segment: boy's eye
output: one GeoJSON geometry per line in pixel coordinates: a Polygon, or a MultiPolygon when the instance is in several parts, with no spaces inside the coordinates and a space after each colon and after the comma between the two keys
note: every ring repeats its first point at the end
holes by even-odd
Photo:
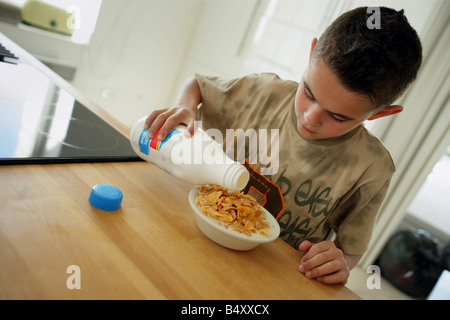
{"type": "Polygon", "coordinates": [[[341,116],[334,114],[330,112],[328,112],[329,115],[332,119],[333,120],[337,122],[341,122],[340,123],[347,121],[347,119],[341,117],[341,116]]]}
{"type": "Polygon", "coordinates": [[[315,101],[315,100],[308,92],[306,88],[305,87],[303,91],[306,98],[307,99],[311,101],[315,101]]]}
{"type": "MultiPolygon", "coordinates": [[[[329,117],[334,121],[341,123],[350,120],[338,114],[333,114],[335,113],[328,112],[329,117]]],[[[315,102],[315,98],[309,93],[306,87],[303,90],[304,95],[308,101],[315,102]]]]}

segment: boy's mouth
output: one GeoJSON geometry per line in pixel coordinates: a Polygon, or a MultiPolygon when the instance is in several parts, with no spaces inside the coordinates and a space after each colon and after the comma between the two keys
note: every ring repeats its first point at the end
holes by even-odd
{"type": "Polygon", "coordinates": [[[312,131],[306,127],[303,123],[300,123],[303,129],[307,132],[311,134],[316,134],[316,132],[312,131]]]}

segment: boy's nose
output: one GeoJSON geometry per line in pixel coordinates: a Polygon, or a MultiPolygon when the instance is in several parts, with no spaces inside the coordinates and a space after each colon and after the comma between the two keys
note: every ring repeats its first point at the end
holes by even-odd
{"type": "Polygon", "coordinates": [[[311,127],[319,127],[322,125],[321,114],[319,107],[318,107],[315,103],[308,108],[304,114],[304,118],[305,124],[311,127]]]}

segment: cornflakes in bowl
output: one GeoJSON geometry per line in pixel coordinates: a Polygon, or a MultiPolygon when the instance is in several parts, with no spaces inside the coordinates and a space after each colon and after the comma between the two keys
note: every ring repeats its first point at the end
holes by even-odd
{"type": "Polygon", "coordinates": [[[237,250],[249,250],[254,248],[260,244],[270,242],[276,239],[279,235],[280,231],[279,224],[271,214],[261,206],[250,196],[235,191],[231,191],[217,186],[203,186],[193,189],[190,193],[189,198],[190,204],[196,213],[198,228],[209,238],[220,245],[237,250]]]}

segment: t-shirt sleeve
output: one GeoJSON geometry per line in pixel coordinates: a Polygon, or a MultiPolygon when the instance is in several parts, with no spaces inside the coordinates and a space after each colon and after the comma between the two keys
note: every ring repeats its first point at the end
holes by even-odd
{"type": "Polygon", "coordinates": [[[202,120],[204,129],[208,129],[213,127],[220,130],[224,130],[230,127],[239,113],[242,97],[248,95],[248,84],[251,80],[250,77],[246,77],[227,80],[214,76],[203,76],[195,73],[195,76],[199,85],[202,97],[202,101],[200,109],[200,119],[202,120]]]}
{"type": "Polygon", "coordinates": [[[229,128],[243,128],[270,127],[269,122],[277,122],[279,127],[283,124],[282,120],[274,121],[267,116],[267,114],[278,115],[286,109],[286,101],[290,102],[298,87],[298,83],[280,79],[276,74],[270,73],[263,73],[261,74],[249,74],[239,78],[226,80],[219,77],[209,76],[195,75],[202,95],[202,103],[200,109],[200,118],[203,122],[203,129],[216,128],[223,131],[229,128]]]}

